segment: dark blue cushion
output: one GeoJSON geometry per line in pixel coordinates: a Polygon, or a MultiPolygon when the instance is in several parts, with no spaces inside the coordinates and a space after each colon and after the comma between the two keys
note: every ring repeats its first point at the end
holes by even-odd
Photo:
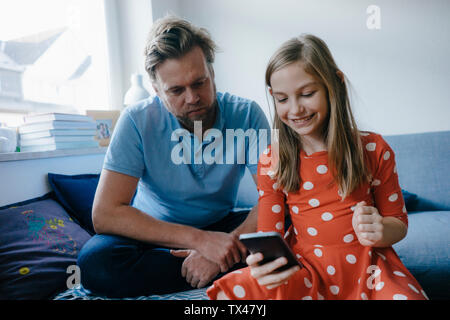
{"type": "Polygon", "coordinates": [[[407,211],[415,211],[415,207],[417,199],[417,195],[402,189],[402,193],[407,211]]]}
{"type": "Polygon", "coordinates": [[[100,175],[96,174],[70,175],[65,175],[50,173],[48,173],[48,181],[54,191],[57,200],[80,225],[92,235],[96,234],[92,222],[92,210],[93,202],[100,175]]]}
{"type": "Polygon", "coordinates": [[[450,253],[448,231],[448,227],[450,224],[450,211],[428,211],[426,212],[417,212],[408,216],[409,224],[408,232],[405,238],[393,246],[403,263],[416,278],[423,288],[430,299],[450,299],[450,253]]]}
{"type": "Polygon", "coordinates": [[[49,193],[45,196],[9,206],[0,208],[0,300],[7,299],[49,299],[67,288],[67,282],[69,275],[66,269],[71,265],[76,265],[77,255],[84,244],[91,236],[72,219],[60,204],[53,199],[49,193]]]}

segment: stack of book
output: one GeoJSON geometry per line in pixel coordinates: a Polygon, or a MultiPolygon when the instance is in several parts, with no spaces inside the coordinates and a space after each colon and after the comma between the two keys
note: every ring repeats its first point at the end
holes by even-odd
{"type": "Polygon", "coordinates": [[[24,124],[19,127],[20,152],[51,151],[53,150],[68,149],[93,148],[98,147],[98,142],[95,138],[96,134],[96,122],[89,116],[77,114],[55,113],[40,114],[28,115],[24,117],[24,124]]]}

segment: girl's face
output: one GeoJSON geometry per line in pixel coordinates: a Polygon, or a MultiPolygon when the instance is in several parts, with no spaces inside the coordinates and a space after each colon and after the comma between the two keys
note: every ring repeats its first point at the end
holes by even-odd
{"type": "Polygon", "coordinates": [[[270,78],[271,86],[269,90],[274,98],[276,111],[282,121],[300,135],[301,140],[310,138],[322,140],[321,134],[328,117],[328,109],[327,94],[324,86],[313,76],[305,72],[302,62],[299,61],[288,65],[274,72],[270,78]]]}

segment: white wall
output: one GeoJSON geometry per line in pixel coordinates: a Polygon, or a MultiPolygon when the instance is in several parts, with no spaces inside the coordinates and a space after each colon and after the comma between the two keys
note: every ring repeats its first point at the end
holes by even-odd
{"type": "Polygon", "coordinates": [[[254,99],[268,112],[264,83],[264,73],[267,62],[274,50],[286,40],[301,33],[312,33],[326,40],[338,64],[350,80],[357,96],[354,107],[354,111],[360,126],[384,134],[395,134],[450,130],[450,0],[425,1],[421,0],[314,0],[169,0],[151,0],[154,20],[172,11],[198,25],[208,29],[222,50],[217,56],[215,65],[216,81],[219,90],[226,91],[254,99]],[[368,6],[374,4],[381,8],[381,30],[369,30],[366,25],[368,6]]]}
{"type": "Polygon", "coordinates": [[[105,154],[103,153],[96,154],[91,154],[35,159],[12,161],[0,161],[0,206],[2,206],[38,197],[43,195],[51,190],[47,177],[48,172],[67,175],[84,174],[97,174],[101,172],[105,154]]]}

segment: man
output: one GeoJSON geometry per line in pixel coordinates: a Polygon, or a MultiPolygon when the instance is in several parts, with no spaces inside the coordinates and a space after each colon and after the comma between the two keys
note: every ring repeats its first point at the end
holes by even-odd
{"type": "Polygon", "coordinates": [[[248,153],[242,157],[242,149],[254,149],[257,142],[253,135],[240,146],[225,138],[228,130],[270,130],[264,114],[255,102],[228,94],[216,93],[213,65],[216,47],[206,30],[197,28],[186,21],[173,17],[167,17],[155,22],[150,33],[145,52],[146,58],[145,65],[157,96],[124,109],[116,126],[105,160],[93,206],[93,223],[97,233],[83,248],[78,258],[83,286],[94,293],[114,297],[160,294],[205,286],[218,276],[245,261],[246,249],[238,239],[239,234],[256,231],[257,207],[248,212],[232,212],[240,181],[247,166],[255,180],[257,163],[248,153]]]}

